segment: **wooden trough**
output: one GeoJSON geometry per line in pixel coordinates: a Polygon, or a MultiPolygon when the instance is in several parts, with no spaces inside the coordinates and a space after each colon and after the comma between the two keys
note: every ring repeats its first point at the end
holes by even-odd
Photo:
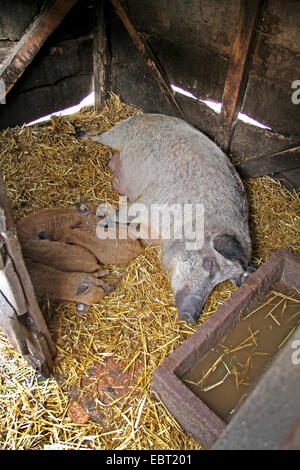
{"type": "MultiPolygon", "coordinates": [[[[186,431],[191,433],[201,444],[210,448],[221,435],[228,423],[220,418],[216,412],[206,405],[204,401],[195,395],[188,387],[184,380],[187,374],[203,356],[217,345],[221,338],[225,335],[255,307],[260,299],[270,290],[275,283],[282,281],[293,288],[300,289],[300,259],[292,255],[288,251],[281,249],[271,256],[269,260],[252,275],[247,282],[234,293],[229,300],[222,305],[205,323],[196,333],[187,340],[156,369],[153,376],[152,387],[158,394],[166,406],[186,431]]],[[[297,405],[298,399],[290,404],[291,407],[297,405]]],[[[274,395],[269,400],[275,399],[274,395]]],[[[297,338],[299,338],[299,329],[297,338]]]]}

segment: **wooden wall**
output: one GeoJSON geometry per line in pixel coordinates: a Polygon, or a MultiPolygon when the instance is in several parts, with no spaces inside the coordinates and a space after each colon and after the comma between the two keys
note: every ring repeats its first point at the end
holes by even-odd
{"type": "MultiPolygon", "coordinates": [[[[159,64],[165,72],[169,82],[187,90],[200,99],[210,99],[217,102],[224,102],[224,89],[227,82],[235,47],[243,47],[245,32],[241,23],[241,8],[249,8],[245,23],[248,28],[247,19],[255,10],[255,4],[260,3],[253,35],[250,40],[247,62],[248,68],[242,98],[240,102],[240,111],[270,127],[272,132],[238,121],[232,123],[230,143],[225,150],[232,155],[233,161],[239,162],[249,158],[268,156],[300,145],[300,106],[292,103],[292,82],[300,78],[300,9],[298,0],[269,0],[260,2],[233,0],[224,1],[170,0],[154,1],[126,0],[121,3],[139,35],[145,38],[159,64]],[[239,33],[239,41],[234,42],[239,33]]],[[[118,14],[110,9],[112,68],[112,89],[119,94],[124,101],[137,105],[147,112],[161,112],[179,115],[165,99],[150,69],[135,46],[118,14]]],[[[223,146],[222,121],[220,116],[198,101],[176,94],[176,99],[181,108],[183,117],[223,146]]],[[[293,168],[278,175],[274,166],[276,176],[283,177],[295,188],[300,185],[300,164],[300,151],[293,159],[293,168]]],[[[258,162],[258,171],[263,172],[262,162],[258,162]]]]}
{"type": "MultiPolygon", "coordinates": [[[[31,63],[26,69],[7,96],[5,105],[0,105],[0,128],[22,124],[48,114],[68,107],[78,103],[93,90],[93,27],[94,19],[89,6],[94,3],[82,0],[77,3],[52,35],[47,40],[31,63]]],[[[0,37],[12,37],[18,40],[32,19],[38,14],[40,6],[45,3],[38,0],[32,0],[28,2],[12,0],[2,0],[0,4],[0,37]],[[13,4],[23,13],[22,22],[16,19],[13,4]],[[18,31],[18,36],[12,36],[9,31],[18,31]],[[17,30],[15,25],[16,21],[19,25],[17,30]]]]}
{"type": "MultiPolygon", "coordinates": [[[[0,105],[0,127],[23,123],[57,110],[76,104],[94,88],[93,75],[95,79],[96,103],[100,108],[110,89],[121,96],[121,100],[139,107],[145,112],[157,112],[176,115],[190,122],[217,142],[231,157],[244,175],[270,174],[270,163],[274,162],[274,175],[282,177],[294,187],[300,186],[300,121],[300,105],[292,103],[292,83],[300,78],[300,9],[298,0],[191,0],[79,0],[57,29],[49,38],[7,96],[7,105],[0,105]],[[217,114],[200,101],[173,93],[169,84],[174,84],[190,92],[199,99],[208,99],[223,103],[221,114],[217,114]],[[271,131],[261,129],[237,120],[238,110],[270,127],[271,131]],[[254,159],[250,170],[246,163],[249,158],[254,159]],[[293,149],[291,153],[285,153],[286,149],[293,149]]],[[[8,43],[18,41],[25,27],[39,11],[44,2],[37,0],[2,0],[0,7],[0,56],[8,43]]]]}

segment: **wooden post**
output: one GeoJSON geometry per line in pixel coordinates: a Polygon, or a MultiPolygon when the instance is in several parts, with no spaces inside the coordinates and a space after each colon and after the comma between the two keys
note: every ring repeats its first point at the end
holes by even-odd
{"type": "Polygon", "coordinates": [[[254,178],[266,175],[270,175],[276,173],[284,171],[288,171],[293,169],[300,168],[300,146],[296,147],[279,152],[270,155],[253,158],[251,158],[243,162],[236,166],[237,171],[245,178],[254,178]]]}
{"type": "Polygon", "coordinates": [[[224,151],[229,151],[239,111],[242,105],[248,79],[248,74],[252,59],[254,49],[256,34],[256,29],[259,23],[264,2],[264,0],[240,0],[240,13],[239,22],[236,35],[233,43],[231,56],[222,97],[222,107],[220,115],[220,124],[219,143],[224,151]]]}
{"type": "Polygon", "coordinates": [[[94,71],[94,81],[95,101],[95,105],[98,110],[102,108],[104,101],[108,98],[111,87],[111,54],[109,42],[109,35],[107,19],[107,4],[105,0],[103,0],[95,4],[95,14],[94,37],[94,51],[93,55],[94,71]]]}

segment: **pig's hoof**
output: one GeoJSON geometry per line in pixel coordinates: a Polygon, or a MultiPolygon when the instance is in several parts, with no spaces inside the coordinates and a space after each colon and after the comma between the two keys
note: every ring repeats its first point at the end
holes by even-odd
{"type": "Polygon", "coordinates": [[[255,265],[254,265],[251,261],[248,265],[247,271],[249,275],[254,273],[256,270],[257,269],[255,265]]]}
{"type": "Polygon", "coordinates": [[[111,273],[110,269],[98,269],[94,274],[96,278],[100,278],[105,276],[111,273]]]}
{"type": "Polygon", "coordinates": [[[78,302],[76,303],[77,311],[78,315],[83,315],[87,313],[90,307],[89,305],[82,303],[78,302]]]}
{"type": "Polygon", "coordinates": [[[88,207],[85,203],[81,202],[76,204],[77,209],[81,216],[82,215],[90,215],[90,212],[88,207]]]}
{"type": "Polygon", "coordinates": [[[78,141],[84,141],[90,139],[94,140],[92,138],[97,136],[97,132],[93,131],[85,131],[78,128],[75,132],[75,137],[76,137],[78,141]]]}

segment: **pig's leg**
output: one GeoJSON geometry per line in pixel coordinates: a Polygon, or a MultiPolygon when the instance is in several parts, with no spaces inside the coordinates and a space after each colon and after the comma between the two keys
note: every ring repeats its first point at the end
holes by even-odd
{"type": "Polygon", "coordinates": [[[75,205],[77,209],[81,216],[82,215],[90,215],[90,211],[88,205],[84,202],[78,202],[80,203],[76,203],[75,205]]]}
{"type": "Polygon", "coordinates": [[[100,278],[105,276],[109,274],[110,273],[110,269],[106,268],[108,269],[99,269],[93,273],[96,278],[100,278]]]}
{"type": "Polygon", "coordinates": [[[122,228],[128,227],[128,233],[131,239],[142,239],[148,242],[157,244],[160,235],[156,232],[154,233],[150,221],[151,214],[147,211],[147,206],[140,203],[131,202],[127,208],[127,213],[124,213],[124,208],[113,213],[103,218],[97,226],[105,228],[106,227],[111,228],[117,225],[122,228]]]}
{"type": "MultiPolygon", "coordinates": [[[[88,312],[90,308],[90,304],[85,303],[81,301],[80,302],[76,302],[77,311],[78,315],[84,315],[88,312]]],[[[109,274],[111,270],[107,269],[98,269],[94,274],[95,278],[100,278],[109,274]]],[[[104,291],[108,293],[113,291],[114,290],[114,286],[110,284],[104,283],[104,291]]]]}
{"type": "MultiPolygon", "coordinates": [[[[99,221],[103,216],[99,210],[100,208],[95,205],[95,204],[88,202],[83,201],[81,202],[75,204],[75,205],[80,215],[84,216],[81,221],[77,226],[84,225],[97,225],[99,221]]],[[[70,228],[76,228],[76,226],[72,225],[74,226],[70,226],[70,228]]]]}
{"type": "Polygon", "coordinates": [[[121,214],[119,210],[104,216],[102,220],[99,221],[98,226],[101,227],[108,227],[108,228],[117,226],[118,225],[125,227],[129,224],[135,222],[133,221],[137,218],[135,217],[127,215],[129,214],[124,214],[124,208],[121,214]]]}
{"type": "Polygon", "coordinates": [[[72,301],[89,305],[99,302],[106,294],[113,291],[114,287],[110,284],[104,282],[99,278],[104,274],[103,272],[92,274],[74,272],[66,273],[41,263],[36,263],[26,259],[26,265],[32,281],[36,294],[41,297],[46,296],[53,299],[72,301]]]}

